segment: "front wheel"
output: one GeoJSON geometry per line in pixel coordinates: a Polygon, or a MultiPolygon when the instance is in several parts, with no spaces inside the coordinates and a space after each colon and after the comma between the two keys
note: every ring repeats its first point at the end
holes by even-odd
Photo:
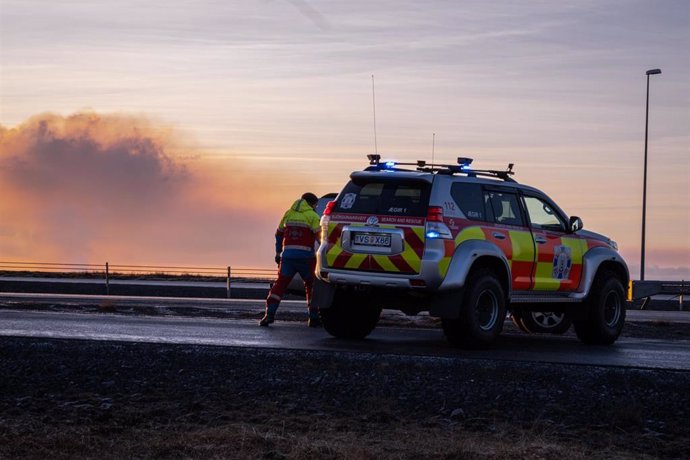
{"type": "Polygon", "coordinates": [[[625,320],[626,313],[625,302],[625,293],[622,282],[612,271],[604,271],[598,275],[596,279],[586,303],[588,310],[588,316],[586,320],[574,322],[575,331],[579,339],[584,343],[598,345],[608,345],[614,343],[621,333],[625,320]]]}
{"type": "Polygon", "coordinates": [[[443,318],[442,323],[444,333],[451,344],[465,348],[484,348],[490,345],[498,336],[502,329],[506,314],[506,308],[504,291],[500,283],[492,272],[488,270],[481,270],[474,273],[469,279],[465,287],[459,318],[453,319],[443,318]]]}
{"type": "Polygon", "coordinates": [[[360,295],[349,291],[337,290],[334,295],[333,301],[330,308],[320,309],[320,315],[324,329],[334,337],[348,339],[362,339],[371,333],[378,323],[382,309],[371,305],[360,295]]]}

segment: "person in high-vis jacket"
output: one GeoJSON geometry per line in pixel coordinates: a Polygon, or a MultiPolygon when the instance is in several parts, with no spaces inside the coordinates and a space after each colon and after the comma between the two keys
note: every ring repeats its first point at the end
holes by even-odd
{"type": "Polygon", "coordinates": [[[307,192],[298,200],[294,202],[290,209],[286,212],[280,222],[275,235],[276,245],[276,253],[275,260],[279,267],[279,274],[269,293],[266,301],[265,316],[259,321],[259,326],[267,326],[275,321],[275,314],[290,282],[295,274],[299,273],[304,282],[309,315],[308,322],[308,327],[316,327],[320,326],[318,310],[311,307],[311,296],[316,260],[314,245],[320,239],[320,218],[314,210],[318,202],[317,196],[312,193],[307,192]]]}

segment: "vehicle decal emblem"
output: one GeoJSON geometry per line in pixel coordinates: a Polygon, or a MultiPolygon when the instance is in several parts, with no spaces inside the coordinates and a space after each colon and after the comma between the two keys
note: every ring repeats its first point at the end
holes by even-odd
{"type": "Polygon", "coordinates": [[[348,193],[346,194],[345,194],[342,200],[340,205],[341,209],[351,209],[353,206],[357,197],[357,193],[348,193]]]}
{"type": "Polygon", "coordinates": [[[572,264],[572,259],[571,248],[566,246],[561,245],[554,248],[553,269],[552,277],[556,279],[563,280],[568,278],[572,264]]]}
{"type": "Polygon", "coordinates": [[[370,216],[366,221],[366,225],[371,226],[377,226],[379,222],[379,220],[377,216],[370,216]]]}

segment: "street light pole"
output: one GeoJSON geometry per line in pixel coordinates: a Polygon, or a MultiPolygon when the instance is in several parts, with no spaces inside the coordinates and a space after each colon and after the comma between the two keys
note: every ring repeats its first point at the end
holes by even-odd
{"type": "Polygon", "coordinates": [[[654,75],[661,74],[661,69],[651,69],[646,71],[647,79],[646,104],[645,134],[644,155],[643,191],[642,214],[641,246],[641,257],[640,280],[644,280],[645,262],[645,244],[646,222],[646,202],[647,180],[647,162],[648,140],[649,89],[650,75],[654,75]]]}

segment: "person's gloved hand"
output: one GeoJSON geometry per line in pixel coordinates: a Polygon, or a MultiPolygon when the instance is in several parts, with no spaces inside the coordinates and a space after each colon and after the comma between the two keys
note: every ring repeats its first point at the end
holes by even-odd
{"type": "Polygon", "coordinates": [[[278,254],[276,254],[275,259],[274,259],[276,263],[276,264],[280,265],[281,260],[281,256],[278,254]]]}

